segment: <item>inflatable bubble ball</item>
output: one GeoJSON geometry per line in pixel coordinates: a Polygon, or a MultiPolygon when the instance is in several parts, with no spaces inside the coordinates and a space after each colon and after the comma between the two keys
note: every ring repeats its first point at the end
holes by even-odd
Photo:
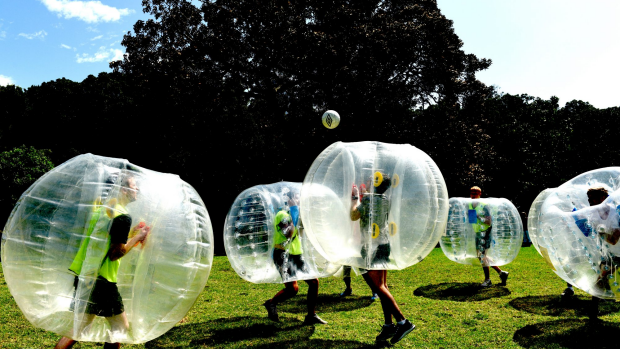
{"type": "Polygon", "coordinates": [[[402,269],[421,261],[436,245],[445,229],[448,212],[448,200],[446,186],[441,173],[431,158],[419,149],[407,144],[398,145],[367,141],[355,143],[334,143],[322,152],[313,163],[304,180],[301,197],[301,210],[307,235],[319,252],[332,263],[374,270],[402,269]]]}
{"type": "Polygon", "coordinates": [[[529,212],[528,225],[533,244],[556,274],[569,283],[598,298],[613,299],[620,299],[620,274],[618,270],[620,263],[620,223],[620,167],[609,167],[583,173],[558,187],[542,191],[532,205],[529,212]]]}
{"type": "Polygon", "coordinates": [[[254,283],[280,283],[325,277],[334,274],[340,267],[325,260],[316,250],[308,239],[306,232],[304,215],[300,213],[299,201],[302,183],[280,182],[272,184],[255,186],[245,190],[236,198],[227,216],[224,231],[224,242],[227,255],[233,268],[241,278],[254,283]]]}
{"type": "Polygon", "coordinates": [[[509,200],[501,198],[484,198],[480,199],[460,198],[450,198],[449,203],[449,213],[445,235],[441,237],[440,243],[444,253],[450,260],[462,264],[468,264],[480,266],[499,266],[507,264],[514,260],[520,250],[523,239],[523,226],[519,213],[514,205],[509,200]]]}
{"type": "Polygon", "coordinates": [[[85,154],[69,160],[39,178],[20,198],[7,221],[2,238],[2,267],[9,290],[26,318],[35,326],[80,341],[142,343],[160,336],[183,318],[204,288],[210,272],[213,256],[213,239],[211,223],[205,206],[196,191],[176,175],[159,173],[136,166],[125,160],[85,154]]]}

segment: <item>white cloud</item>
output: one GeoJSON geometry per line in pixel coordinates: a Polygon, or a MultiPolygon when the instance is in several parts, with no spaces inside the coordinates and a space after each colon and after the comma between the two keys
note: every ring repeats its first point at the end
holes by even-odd
{"type": "Polygon", "coordinates": [[[20,36],[30,40],[37,38],[42,40],[48,35],[46,31],[42,30],[41,31],[31,34],[21,33],[17,35],[20,36]]]}
{"type": "Polygon", "coordinates": [[[0,86],[15,85],[15,81],[10,77],[4,76],[5,75],[0,75],[0,86]]]}
{"type": "Polygon", "coordinates": [[[87,31],[94,32],[98,32],[100,31],[96,28],[90,26],[86,28],[87,31]]]}
{"type": "Polygon", "coordinates": [[[6,31],[0,31],[0,39],[2,39],[6,38],[6,31]]]}
{"type": "Polygon", "coordinates": [[[121,16],[125,16],[135,11],[126,8],[124,9],[120,9],[102,4],[100,1],[83,1],[61,0],[39,0],[45,5],[49,11],[56,13],[59,17],[63,17],[66,19],[75,18],[89,23],[106,22],[112,22],[120,20],[121,16]]]}
{"type": "Polygon", "coordinates": [[[76,55],[76,63],[92,63],[106,61],[111,62],[109,61],[122,60],[123,58],[123,52],[118,49],[108,49],[107,50],[105,46],[101,46],[95,54],[91,55],[85,53],[76,55]]]}
{"type": "Polygon", "coordinates": [[[92,41],[100,39],[104,36],[102,35],[100,35],[95,37],[91,39],[90,40],[92,41]]]}
{"type": "Polygon", "coordinates": [[[73,48],[70,46],[63,44],[59,45],[63,48],[71,50],[75,50],[75,48],[73,48]]]}
{"type": "Polygon", "coordinates": [[[110,61],[124,60],[122,59],[124,58],[123,55],[124,53],[120,50],[118,49],[114,49],[112,50],[114,55],[110,61]]]}

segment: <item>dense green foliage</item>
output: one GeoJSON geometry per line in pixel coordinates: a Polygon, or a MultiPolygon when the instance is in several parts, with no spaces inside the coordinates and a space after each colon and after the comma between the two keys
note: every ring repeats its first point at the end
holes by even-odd
{"type": "MultiPolygon", "coordinates": [[[[91,76],[79,83],[62,78],[25,89],[13,86],[0,87],[0,113],[4,121],[0,128],[0,152],[23,146],[52,150],[45,155],[56,165],[82,153],[124,158],[138,165],[158,171],[176,173],[198,190],[207,205],[219,242],[225,215],[237,194],[251,186],[282,181],[301,181],[316,156],[331,143],[371,140],[393,143],[409,143],[428,153],[436,161],[445,178],[450,196],[466,196],[471,185],[482,186],[484,196],[505,197],[525,212],[541,189],[557,186],[584,171],[612,165],[618,156],[613,135],[620,131],[620,108],[597,109],[585,102],[573,101],[560,108],[556,97],[546,100],[526,95],[500,94],[476,80],[475,73],[488,67],[491,61],[464,52],[450,21],[442,15],[434,0],[370,1],[288,1],[203,0],[201,8],[186,0],[143,0],[144,10],[154,19],[137,22],[123,40],[128,59],[110,64],[115,72],[91,76]],[[320,115],[327,109],[337,110],[343,118],[340,126],[332,131],[321,126],[320,115]]],[[[5,186],[0,219],[5,219],[23,188],[5,186]]],[[[3,170],[3,178],[16,177],[12,170],[3,170]]],[[[216,251],[223,254],[223,245],[216,244],[216,251]]]]}
{"type": "Polygon", "coordinates": [[[41,176],[53,168],[53,164],[50,159],[50,150],[40,150],[22,145],[22,146],[9,150],[0,153],[0,187],[3,188],[3,194],[0,198],[0,207],[4,210],[9,212],[22,193],[41,176]]]}
{"type": "MultiPolygon", "coordinates": [[[[586,315],[589,297],[578,289],[576,299],[568,303],[558,302],[565,283],[553,273],[533,247],[523,248],[515,261],[502,268],[510,272],[507,287],[496,286],[481,290],[477,286],[483,279],[482,269],[449,261],[440,249],[436,249],[420,263],[401,271],[389,271],[388,284],[404,314],[418,327],[394,348],[616,348],[620,322],[619,303],[601,302],[601,322],[590,326],[586,315]]],[[[141,345],[127,345],[122,348],[336,348],[372,348],[383,321],[380,303],[369,300],[370,291],[360,276],[352,278],[353,295],[342,300],[338,295],[345,286],[339,277],[320,279],[317,313],[329,323],[324,326],[300,326],[305,314],[307,286],[302,282],[297,296],[278,307],[282,323],[268,321],[262,302],[274,295],[283,286],[276,284],[251,284],[238,277],[225,257],[216,257],[207,286],[183,321],[159,338],[141,345]]],[[[8,291],[5,281],[0,272],[0,342],[3,348],[51,348],[61,336],[34,327],[24,318],[8,291]]],[[[82,342],[75,348],[101,348],[101,343],[82,342]]],[[[495,284],[500,280],[493,271],[491,277],[495,284]]]]}

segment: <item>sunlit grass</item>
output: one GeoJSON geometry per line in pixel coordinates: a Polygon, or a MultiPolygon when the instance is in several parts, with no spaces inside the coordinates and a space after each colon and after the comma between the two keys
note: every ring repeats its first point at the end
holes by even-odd
{"type": "MultiPolygon", "coordinates": [[[[554,274],[533,247],[523,248],[514,262],[502,268],[510,272],[507,286],[481,289],[476,286],[483,280],[482,268],[456,264],[444,257],[441,249],[436,249],[422,262],[403,271],[389,272],[388,283],[403,312],[418,327],[396,347],[434,348],[515,348],[519,347],[534,348],[617,348],[620,331],[620,305],[612,302],[601,303],[601,322],[593,325],[587,321],[586,310],[590,297],[578,290],[576,298],[571,303],[560,303],[559,296],[566,284],[554,274]]],[[[280,289],[281,285],[248,283],[237,276],[225,257],[216,257],[208,285],[184,320],[160,338],[145,344],[123,346],[129,348],[243,348],[249,346],[263,348],[299,348],[303,347],[326,348],[354,348],[375,347],[374,339],[383,321],[380,303],[369,300],[371,293],[360,276],[353,279],[353,296],[342,299],[337,296],[345,287],[339,278],[321,279],[318,312],[330,324],[322,326],[301,326],[305,312],[306,285],[302,281],[299,296],[279,306],[281,323],[269,322],[261,304],[280,289]]],[[[60,337],[52,333],[33,328],[23,316],[9,293],[4,279],[0,276],[0,348],[51,348],[60,337]]],[[[101,346],[93,343],[81,343],[74,348],[88,348],[101,346]]],[[[499,284],[499,277],[492,271],[493,284],[499,284]]]]}

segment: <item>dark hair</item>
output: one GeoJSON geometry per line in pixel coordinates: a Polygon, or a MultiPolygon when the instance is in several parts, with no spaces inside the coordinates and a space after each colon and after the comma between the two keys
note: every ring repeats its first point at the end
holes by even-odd
{"type": "Polygon", "coordinates": [[[601,198],[605,199],[609,196],[608,191],[603,187],[593,187],[589,189],[588,188],[587,194],[588,198],[601,198]]]}
{"type": "Polygon", "coordinates": [[[383,179],[381,183],[376,187],[375,188],[375,193],[380,194],[382,194],[386,192],[391,186],[391,179],[389,175],[387,174],[381,174],[383,175],[383,179]]]}

